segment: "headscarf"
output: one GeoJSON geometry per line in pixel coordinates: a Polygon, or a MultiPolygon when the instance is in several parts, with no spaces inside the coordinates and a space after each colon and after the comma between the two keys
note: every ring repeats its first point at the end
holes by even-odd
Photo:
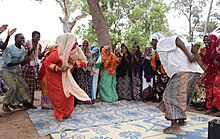
{"type": "Polygon", "coordinates": [[[151,36],[151,40],[154,39],[158,41],[160,41],[162,39],[166,38],[164,34],[161,32],[157,32],[155,33],[151,36]]]}
{"type": "Polygon", "coordinates": [[[101,57],[103,64],[103,69],[101,71],[101,76],[102,74],[106,68],[108,69],[108,73],[110,76],[114,76],[114,72],[115,68],[119,65],[117,63],[118,59],[115,55],[114,53],[110,52],[110,53],[108,56],[105,51],[111,47],[107,45],[105,46],[104,46],[101,53],[101,57]]]}
{"type": "Polygon", "coordinates": [[[141,65],[142,60],[141,56],[142,54],[141,53],[140,48],[138,44],[134,44],[133,48],[135,46],[139,47],[138,48],[136,52],[135,53],[135,54],[137,57],[139,62],[138,62],[134,60],[132,64],[132,74],[133,72],[136,77],[138,72],[139,78],[143,77],[142,76],[142,63],[141,65]]]}
{"type": "Polygon", "coordinates": [[[100,55],[100,51],[99,47],[95,46],[94,45],[91,49],[92,53],[93,52],[97,50],[98,50],[98,53],[94,54],[94,56],[93,56],[96,60],[100,55]]]}
{"type": "Polygon", "coordinates": [[[126,52],[128,56],[127,55],[128,62],[125,58],[125,55],[122,56],[121,64],[117,67],[117,72],[120,77],[124,77],[126,74],[128,70],[128,74],[130,78],[131,76],[131,58],[132,56],[126,45],[124,43],[122,44],[121,45],[121,49],[123,49],[123,46],[126,50],[126,52]]]}
{"type": "Polygon", "coordinates": [[[68,97],[71,95],[73,95],[78,99],[83,101],[87,101],[91,100],[84,90],[81,89],[75,81],[70,71],[70,68],[72,68],[73,64],[74,63],[68,63],[69,58],[72,57],[73,57],[74,52],[79,52],[80,57],[85,58],[85,54],[83,57],[83,52],[82,54],[81,49],[76,46],[75,50],[74,48],[73,50],[73,46],[77,43],[76,39],[74,35],[70,33],[65,33],[65,34],[58,36],[57,40],[56,41],[58,45],[58,52],[60,58],[61,58],[63,65],[62,63],[62,67],[71,67],[65,72],[62,72],[62,85],[64,92],[65,96],[68,97]],[[73,51],[72,53],[70,52],[73,51]]]}

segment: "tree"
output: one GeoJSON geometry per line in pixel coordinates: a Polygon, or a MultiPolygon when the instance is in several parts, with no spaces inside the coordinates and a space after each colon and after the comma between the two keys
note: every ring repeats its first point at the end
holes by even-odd
{"type": "Polygon", "coordinates": [[[111,43],[108,27],[105,19],[103,15],[98,2],[96,1],[98,0],[87,0],[87,2],[89,6],[90,12],[92,16],[92,20],[96,35],[97,36],[98,44],[101,46],[108,44],[110,45],[111,43]]]}
{"type": "MultiPolygon", "coordinates": [[[[77,21],[87,16],[88,15],[88,11],[85,11],[83,12],[79,15],[74,18],[72,17],[73,13],[77,10],[81,10],[78,8],[83,8],[84,6],[85,0],[55,0],[60,6],[62,10],[62,12],[64,15],[64,17],[59,17],[60,21],[63,25],[63,31],[64,33],[69,32],[71,32],[77,21]]],[[[42,0],[36,0],[34,1],[43,2],[43,0],[42,0]]]]}
{"type": "Polygon", "coordinates": [[[213,0],[211,0],[210,3],[208,14],[207,18],[204,29],[204,37],[207,31],[207,28],[210,16],[211,13],[213,0]]]}
{"type": "Polygon", "coordinates": [[[207,0],[177,0],[173,1],[173,8],[178,11],[180,12],[178,13],[183,15],[187,18],[188,24],[188,41],[191,42],[192,42],[193,38],[193,32],[198,24],[199,24],[201,18],[203,13],[202,14],[203,9],[206,5],[207,0]]]}
{"type": "Polygon", "coordinates": [[[64,17],[59,17],[60,20],[63,25],[63,31],[64,33],[69,32],[71,32],[76,23],[76,21],[80,20],[80,19],[85,17],[89,14],[86,11],[82,13],[83,14],[76,16],[72,21],[72,13],[73,13],[78,9],[75,7],[78,7],[82,5],[83,3],[77,0],[55,0],[60,6],[64,15],[64,17]]]}
{"type": "MultiPolygon", "coordinates": [[[[214,21],[212,20],[208,22],[207,27],[206,33],[210,33],[214,31],[219,25],[217,21],[214,21]]],[[[201,21],[199,25],[196,29],[196,31],[201,32],[203,32],[205,27],[206,21],[201,21]]]]}
{"type": "MultiPolygon", "coordinates": [[[[138,43],[143,49],[149,43],[148,39],[149,41],[150,32],[162,31],[169,32],[169,28],[167,22],[165,14],[169,9],[163,2],[162,0],[149,0],[138,0],[134,1],[120,0],[113,0],[109,1],[105,0],[100,0],[99,4],[100,8],[108,26],[111,39],[112,46],[114,48],[124,41],[128,47],[132,47],[133,43],[138,43]],[[157,20],[160,15],[159,21],[157,20]]],[[[97,40],[90,34],[95,32],[93,24],[89,24],[89,28],[83,25],[78,28],[75,33],[82,34],[84,35],[82,37],[88,38],[92,44],[97,44],[96,42],[97,40]]]]}

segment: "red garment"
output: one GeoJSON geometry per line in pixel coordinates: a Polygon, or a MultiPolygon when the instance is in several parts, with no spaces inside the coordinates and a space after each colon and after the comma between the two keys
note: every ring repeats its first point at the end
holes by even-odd
{"type": "Polygon", "coordinates": [[[204,61],[205,63],[208,67],[204,76],[202,80],[205,85],[206,91],[206,107],[209,109],[215,107],[219,110],[220,110],[220,61],[217,60],[220,59],[220,53],[217,51],[216,51],[218,47],[220,44],[220,40],[215,35],[209,34],[211,35],[208,35],[212,41],[209,45],[205,47],[205,57],[204,61]]]}
{"type": "Polygon", "coordinates": [[[55,72],[53,71],[49,68],[50,64],[54,63],[58,65],[60,67],[62,66],[62,62],[60,58],[59,59],[58,50],[56,49],[51,52],[51,53],[46,59],[45,63],[46,67],[46,78],[48,90],[48,94],[51,102],[53,104],[54,110],[54,117],[57,118],[64,118],[68,116],[73,112],[74,108],[74,98],[71,94],[71,96],[67,98],[66,97],[63,90],[62,81],[62,73],[60,72],[55,72]]]}

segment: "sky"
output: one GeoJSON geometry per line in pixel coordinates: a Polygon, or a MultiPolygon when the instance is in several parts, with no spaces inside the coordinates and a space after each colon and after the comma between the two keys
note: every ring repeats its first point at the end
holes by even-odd
{"type": "MultiPolygon", "coordinates": [[[[59,17],[63,15],[61,9],[54,0],[44,0],[44,2],[40,3],[33,0],[0,0],[0,25],[5,24],[9,24],[8,28],[11,29],[15,27],[18,28],[16,32],[12,37],[17,33],[23,33],[26,39],[26,40],[31,39],[31,33],[36,30],[40,32],[41,34],[41,40],[46,40],[55,41],[57,36],[63,33],[62,26],[60,22],[59,17]]],[[[172,30],[175,30],[176,33],[181,34],[186,34],[188,25],[186,21],[185,17],[176,17],[171,13],[167,13],[168,22],[172,30]]],[[[3,32],[5,33],[0,34],[0,38],[5,38],[7,35],[7,31],[3,32]]],[[[81,20],[75,25],[78,25],[84,22],[85,24],[86,20],[81,20]]],[[[170,2],[170,0],[165,0],[166,2],[170,2]]]]}
{"type": "MultiPolygon", "coordinates": [[[[16,27],[17,29],[16,33],[12,34],[14,35],[17,33],[23,33],[25,37],[26,40],[31,38],[31,33],[36,30],[40,32],[41,34],[41,40],[49,40],[54,41],[58,35],[62,34],[63,33],[62,29],[62,25],[59,20],[59,16],[62,16],[61,8],[56,4],[55,0],[44,0],[41,4],[32,0],[0,0],[0,25],[4,24],[8,24],[8,29],[12,29],[12,28],[16,27]]],[[[3,32],[5,33],[0,34],[0,38],[5,38],[7,35],[7,31],[3,32]]]]}

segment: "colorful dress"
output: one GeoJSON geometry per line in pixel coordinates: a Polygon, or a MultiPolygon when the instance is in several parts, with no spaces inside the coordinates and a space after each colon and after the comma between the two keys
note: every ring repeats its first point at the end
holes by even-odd
{"type": "Polygon", "coordinates": [[[46,78],[45,74],[46,70],[45,61],[48,56],[49,56],[50,52],[48,52],[45,56],[42,62],[42,65],[39,72],[40,87],[41,89],[41,106],[44,110],[44,108],[47,109],[53,109],[53,107],[51,103],[49,98],[48,93],[46,78]]]}
{"type": "Polygon", "coordinates": [[[101,70],[100,77],[101,78],[99,84],[99,97],[101,101],[109,102],[113,102],[117,100],[118,100],[118,95],[116,91],[116,70],[115,70],[118,64],[117,65],[118,58],[112,53],[109,54],[111,55],[108,55],[105,53],[106,49],[110,49],[110,47],[109,46],[105,46],[102,50],[101,56],[103,64],[103,66],[101,70]]]}
{"type": "Polygon", "coordinates": [[[153,100],[155,101],[159,101],[159,103],[162,99],[163,94],[167,83],[168,83],[169,79],[169,78],[166,73],[164,69],[162,64],[161,63],[158,53],[155,51],[150,60],[153,71],[154,69],[153,85],[153,93],[154,95],[153,100]]]}
{"type": "Polygon", "coordinates": [[[211,34],[207,36],[211,39],[211,41],[212,43],[208,46],[205,47],[205,54],[202,59],[207,67],[206,71],[202,79],[202,81],[205,85],[206,91],[206,108],[210,109],[215,107],[216,108],[220,111],[220,92],[219,85],[218,85],[220,82],[220,46],[220,39],[214,35],[211,34]]]}

